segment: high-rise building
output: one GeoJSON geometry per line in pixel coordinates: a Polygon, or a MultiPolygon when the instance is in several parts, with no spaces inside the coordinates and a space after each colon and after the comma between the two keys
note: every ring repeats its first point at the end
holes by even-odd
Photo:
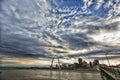
{"type": "Polygon", "coordinates": [[[78,58],[78,63],[81,64],[82,64],[82,58],[78,58]]]}
{"type": "Polygon", "coordinates": [[[82,67],[86,68],[88,65],[86,61],[83,61],[82,66],[82,67]]]}
{"type": "Polygon", "coordinates": [[[96,66],[97,65],[99,65],[99,60],[94,60],[93,64],[96,66]]]}
{"type": "Polygon", "coordinates": [[[89,63],[90,68],[93,68],[93,64],[94,63],[90,62],[89,63]]]}
{"type": "Polygon", "coordinates": [[[79,67],[82,67],[83,62],[82,59],[83,58],[78,58],[78,61],[79,67]]]}

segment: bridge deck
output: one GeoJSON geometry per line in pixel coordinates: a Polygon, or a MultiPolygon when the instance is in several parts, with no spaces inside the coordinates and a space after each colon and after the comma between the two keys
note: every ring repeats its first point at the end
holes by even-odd
{"type": "Polygon", "coordinates": [[[119,74],[117,75],[110,72],[104,69],[100,69],[103,71],[107,74],[112,78],[115,80],[120,80],[120,75],[119,74]]]}

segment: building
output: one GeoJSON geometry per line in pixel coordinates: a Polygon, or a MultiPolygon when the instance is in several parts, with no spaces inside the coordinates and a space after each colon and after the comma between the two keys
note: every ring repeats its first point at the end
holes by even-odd
{"type": "Polygon", "coordinates": [[[95,66],[99,65],[99,60],[94,60],[93,63],[94,67],[95,66]]]}
{"type": "Polygon", "coordinates": [[[83,61],[82,66],[83,68],[87,68],[88,66],[87,62],[85,61],[83,61]]]}
{"type": "Polygon", "coordinates": [[[93,63],[94,68],[97,70],[99,70],[99,60],[94,60],[93,63]]]}
{"type": "Polygon", "coordinates": [[[74,63],[74,69],[75,69],[79,68],[79,64],[78,63],[74,63]]]}
{"type": "Polygon", "coordinates": [[[83,62],[82,59],[83,58],[78,58],[78,61],[79,67],[82,67],[83,62]]]}
{"type": "Polygon", "coordinates": [[[94,63],[90,62],[89,63],[90,68],[93,68],[93,64],[94,63]]]}

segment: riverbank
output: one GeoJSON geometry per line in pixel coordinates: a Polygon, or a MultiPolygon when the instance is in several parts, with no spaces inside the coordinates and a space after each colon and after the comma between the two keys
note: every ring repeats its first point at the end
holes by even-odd
{"type": "MultiPolygon", "coordinates": [[[[81,68],[79,69],[59,69],[61,70],[57,69],[52,69],[52,71],[66,71],[79,72],[89,72],[87,73],[94,72],[98,72],[100,71],[92,68],[90,69],[85,69],[81,68]]],[[[51,69],[47,68],[0,68],[0,72],[1,74],[1,70],[46,70],[51,71],[51,69]]]]}

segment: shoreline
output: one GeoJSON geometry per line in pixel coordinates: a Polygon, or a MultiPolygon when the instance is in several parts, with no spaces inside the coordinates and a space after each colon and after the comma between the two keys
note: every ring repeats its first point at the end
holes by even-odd
{"type": "Polygon", "coordinates": [[[71,70],[65,69],[58,70],[60,69],[51,69],[53,70],[49,69],[19,69],[13,68],[11,69],[7,68],[9,69],[5,68],[7,69],[0,69],[0,73],[1,75],[2,71],[7,70],[41,70],[45,71],[43,70],[52,71],[58,71],[62,72],[60,71],[73,72],[80,72],[87,73],[85,72],[90,73],[99,73],[100,71],[99,70],[89,69],[75,69],[71,70]]]}

